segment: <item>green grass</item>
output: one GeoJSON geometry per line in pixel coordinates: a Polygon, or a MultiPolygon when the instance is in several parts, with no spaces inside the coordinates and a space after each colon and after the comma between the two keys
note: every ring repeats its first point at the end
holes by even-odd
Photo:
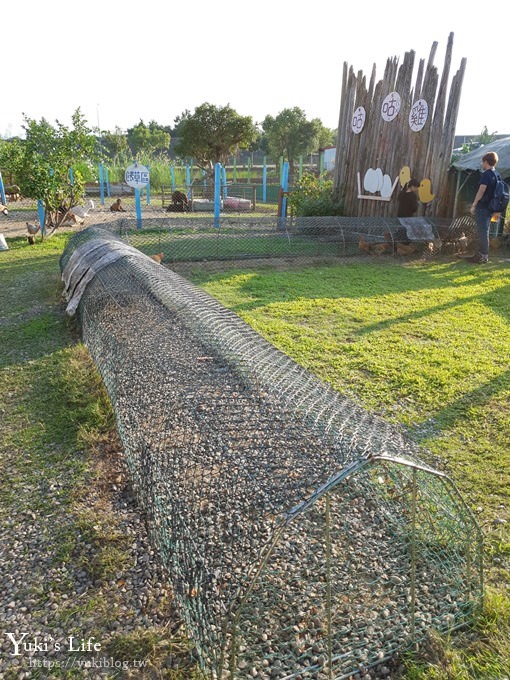
{"type": "MultiPolygon", "coordinates": [[[[417,441],[442,460],[481,524],[485,535],[485,573],[488,586],[484,607],[472,631],[449,638],[432,639],[424,650],[406,661],[406,678],[434,680],[452,679],[501,680],[510,673],[510,605],[508,595],[510,576],[510,444],[510,387],[508,363],[510,339],[510,267],[504,262],[477,269],[461,262],[438,262],[407,265],[364,263],[276,270],[270,266],[248,272],[238,269],[212,275],[197,267],[193,279],[250,323],[271,342],[333,386],[389,420],[401,423],[417,441]]],[[[78,601],[71,596],[72,582],[49,583],[34,595],[37,608],[46,608],[50,591],[61,606],[60,625],[72,626],[76,611],[92,616],[90,634],[107,637],[118,605],[114,591],[106,589],[128,558],[125,541],[108,506],[92,505],[86,489],[100,483],[103,471],[98,453],[114,438],[112,413],[100,380],[73,326],[63,314],[58,259],[70,235],[60,235],[30,248],[24,239],[8,239],[10,251],[0,253],[0,383],[2,427],[0,433],[0,523],[18,513],[30,512],[43,518],[57,511],[62,521],[53,529],[51,540],[54,562],[90,569],[99,586],[78,601]],[[57,510],[47,490],[57,484],[59,488],[57,510]]],[[[159,630],[139,630],[108,636],[108,651],[119,658],[130,648],[149,660],[155,677],[189,680],[199,675],[190,660],[188,641],[159,630]]],[[[86,671],[75,671],[38,677],[89,677],[86,671]]]]}
{"type": "Polygon", "coordinates": [[[386,419],[401,424],[426,450],[442,459],[447,470],[479,520],[485,536],[486,579],[490,592],[473,641],[469,638],[442,641],[444,657],[440,663],[409,663],[409,678],[502,678],[510,673],[510,628],[508,590],[510,579],[510,385],[510,265],[504,261],[480,269],[461,261],[422,263],[405,266],[377,263],[333,265],[276,271],[271,266],[248,272],[237,269],[214,274],[196,270],[192,279],[244,319],[272,343],[335,388],[386,419]]]}
{"type": "Polygon", "coordinates": [[[242,227],[242,234],[236,234],[236,228],[217,233],[213,228],[208,235],[201,229],[199,235],[169,231],[158,231],[152,230],[129,234],[129,243],[147,254],[153,254],[155,248],[165,253],[165,261],[213,260],[270,257],[315,256],[335,256],[338,252],[337,244],[314,242],[309,239],[295,238],[289,240],[284,233],[279,234],[265,233],[246,237],[246,229],[242,227]]]}
{"type": "MultiPolygon", "coordinates": [[[[164,623],[148,631],[142,621],[134,631],[115,631],[114,622],[122,602],[118,581],[127,569],[135,568],[130,547],[134,537],[126,535],[111,505],[107,491],[111,482],[119,474],[114,462],[119,450],[111,407],[100,378],[85,347],[80,343],[76,327],[64,314],[58,260],[70,234],[59,235],[30,247],[25,238],[7,239],[10,249],[0,254],[0,529],[16,521],[35,525],[44,545],[41,559],[60,575],[57,579],[50,572],[41,583],[36,580],[22,584],[32,599],[31,611],[37,616],[48,616],[48,625],[43,634],[59,640],[72,633],[80,638],[92,635],[102,643],[102,654],[120,660],[137,658],[146,662],[145,670],[129,677],[189,680],[199,675],[191,654],[189,642],[169,633],[164,623]],[[86,570],[94,585],[78,597],[75,591],[75,573],[86,570]]],[[[64,669],[41,667],[30,670],[32,678],[91,678],[91,669],[64,669]]],[[[20,666],[12,666],[0,672],[8,680],[20,678],[20,666]]],[[[121,668],[110,677],[128,677],[121,668]]],[[[27,632],[30,638],[38,633],[35,627],[27,632]]],[[[165,602],[164,609],[172,611],[171,602],[165,602]]],[[[0,670],[6,657],[1,654],[0,670]]]]}

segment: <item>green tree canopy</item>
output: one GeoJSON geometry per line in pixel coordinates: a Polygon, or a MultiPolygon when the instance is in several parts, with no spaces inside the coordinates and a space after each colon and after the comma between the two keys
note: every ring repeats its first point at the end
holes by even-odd
{"type": "Polygon", "coordinates": [[[101,144],[104,151],[111,160],[125,163],[131,155],[128,144],[127,134],[122,131],[118,126],[113,132],[107,131],[103,131],[101,135],[101,144]]]}
{"type": "MultiPolygon", "coordinates": [[[[307,120],[304,111],[297,107],[282,110],[276,117],[266,116],[262,124],[266,139],[267,149],[273,159],[277,160],[281,157],[288,162],[292,170],[295,161],[302,155],[318,150],[319,144],[331,138],[331,130],[329,137],[325,136],[325,129],[319,119],[307,120]]],[[[330,144],[322,144],[326,147],[330,144]]]]}
{"type": "Polygon", "coordinates": [[[0,164],[14,176],[24,196],[43,201],[46,212],[46,226],[58,226],[68,209],[80,201],[84,194],[84,180],[82,172],[76,167],[80,164],[90,164],[96,161],[98,157],[97,139],[87,125],[78,107],[72,117],[72,127],[69,128],[58,122],[53,126],[43,118],[38,122],[24,115],[25,139],[14,139],[0,149],[0,164]]]}
{"type": "Polygon", "coordinates": [[[195,164],[211,174],[215,163],[225,164],[229,156],[233,154],[240,148],[248,148],[257,139],[257,130],[251,117],[243,117],[229,106],[219,107],[205,103],[195,109],[192,115],[188,110],[176,119],[178,142],[175,149],[177,154],[183,158],[193,158],[195,164]]]}
{"type": "Polygon", "coordinates": [[[143,154],[150,155],[154,155],[163,153],[168,154],[171,137],[168,129],[161,126],[152,120],[147,126],[141,119],[138,124],[127,131],[127,141],[134,157],[138,157],[143,154]]]}

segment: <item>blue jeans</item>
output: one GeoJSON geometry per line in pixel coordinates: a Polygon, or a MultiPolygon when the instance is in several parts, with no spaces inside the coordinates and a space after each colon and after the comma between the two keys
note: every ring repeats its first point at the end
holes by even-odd
{"type": "Polygon", "coordinates": [[[488,257],[489,251],[489,240],[490,224],[492,213],[485,207],[477,205],[475,209],[475,216],[478,233],[478,246],[479,254],[485,257],[488,257]]]}

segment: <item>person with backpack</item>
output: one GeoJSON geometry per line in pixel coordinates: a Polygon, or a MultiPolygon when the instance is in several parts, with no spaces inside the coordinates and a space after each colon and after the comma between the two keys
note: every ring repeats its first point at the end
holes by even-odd
{"type": "Polygon", "coordinates": [[[501,216],[501,212],[497,212],[489,205],[494,194],[498,180],[501,180],[495,168],[499,159],[497,153],[490,151],[483,155],[481,163],[483,172],[480,177],[478,189],[469,212],[475,217],[478,233],[478,253],[467,259],[475,264],[483,264],[488,262],[489,256],[489,238],[491,218],[495,217],[498,221],[501,216]]]}

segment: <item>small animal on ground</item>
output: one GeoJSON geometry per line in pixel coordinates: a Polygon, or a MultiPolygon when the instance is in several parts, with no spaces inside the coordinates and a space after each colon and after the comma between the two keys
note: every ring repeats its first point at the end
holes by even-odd
{"type": "Polygon", "coordinates": [[[88,199],[84,206],[80,205],[76,205],[70,208],[68,212],[68,218],[72,223],[77,224],[83,224],[90,211],[94,208],[94,203],[92,199],[88,199]]]}
{"type": "Polygon", "coordinates": [[[5,187],[5,191],[6,199],[10,201],[14,201],[15,202],[21,199],[21,188],[17,185],[12,185],[5,187]]]}
{"type": "Polygon", "coordinates": [[[122,207],[121,202],[121,198],[117,198],[117,199],[110,207],[110,211],[115,212],[125,212],[125,209],[122,207]]]}
{"type": "Polygon", "coordinates": [[[414,254],[417,250],[417,245],[412,243],[407,244],[403,243],[396,243],[396,253],[400,256],[404,256],[414,254]]]}
{"type": "Polygon", "coordinates": [[[466,236],[464,232],[462,232],[461,236],[457,239],[456,244],[456,252],[460,253],[465,252],[467,251],[469,244],[469,240],[467,236],[466,236]]]}
{"type": "Polygon", "coordinates": [[[34,235],[38,233],[40,229],[40,227],[39,223],[33,224],[35,223],[26,222],[27,230],[30,235],[34,235]]]}
{"type": "Polygon", "coordinates": [[[390,252],[392,247],[390,243],[386,242],[368,242],[362,234],[359,241],[359,249],[370,254],[379,255],[390,252]]]}
{"type": "Polygon", "coordinates": [[[177,190],[172,193],[172,203],[166,209],[167,212],[189,212],[189,203],[186,194],[182,192],[177,190]]]}
{"type": "Polygon", "coordinates": [[[8,210],[6,206],[0,203],[0,211],[3,214],[7,216],[8,214],[8,210]]]}
{"type": "Polygon", "coordinates": [[[160,253],[154,254],[149,257],[155,261],[161,264],[164,258],[164,253],[162,252],[160,253]]]}

